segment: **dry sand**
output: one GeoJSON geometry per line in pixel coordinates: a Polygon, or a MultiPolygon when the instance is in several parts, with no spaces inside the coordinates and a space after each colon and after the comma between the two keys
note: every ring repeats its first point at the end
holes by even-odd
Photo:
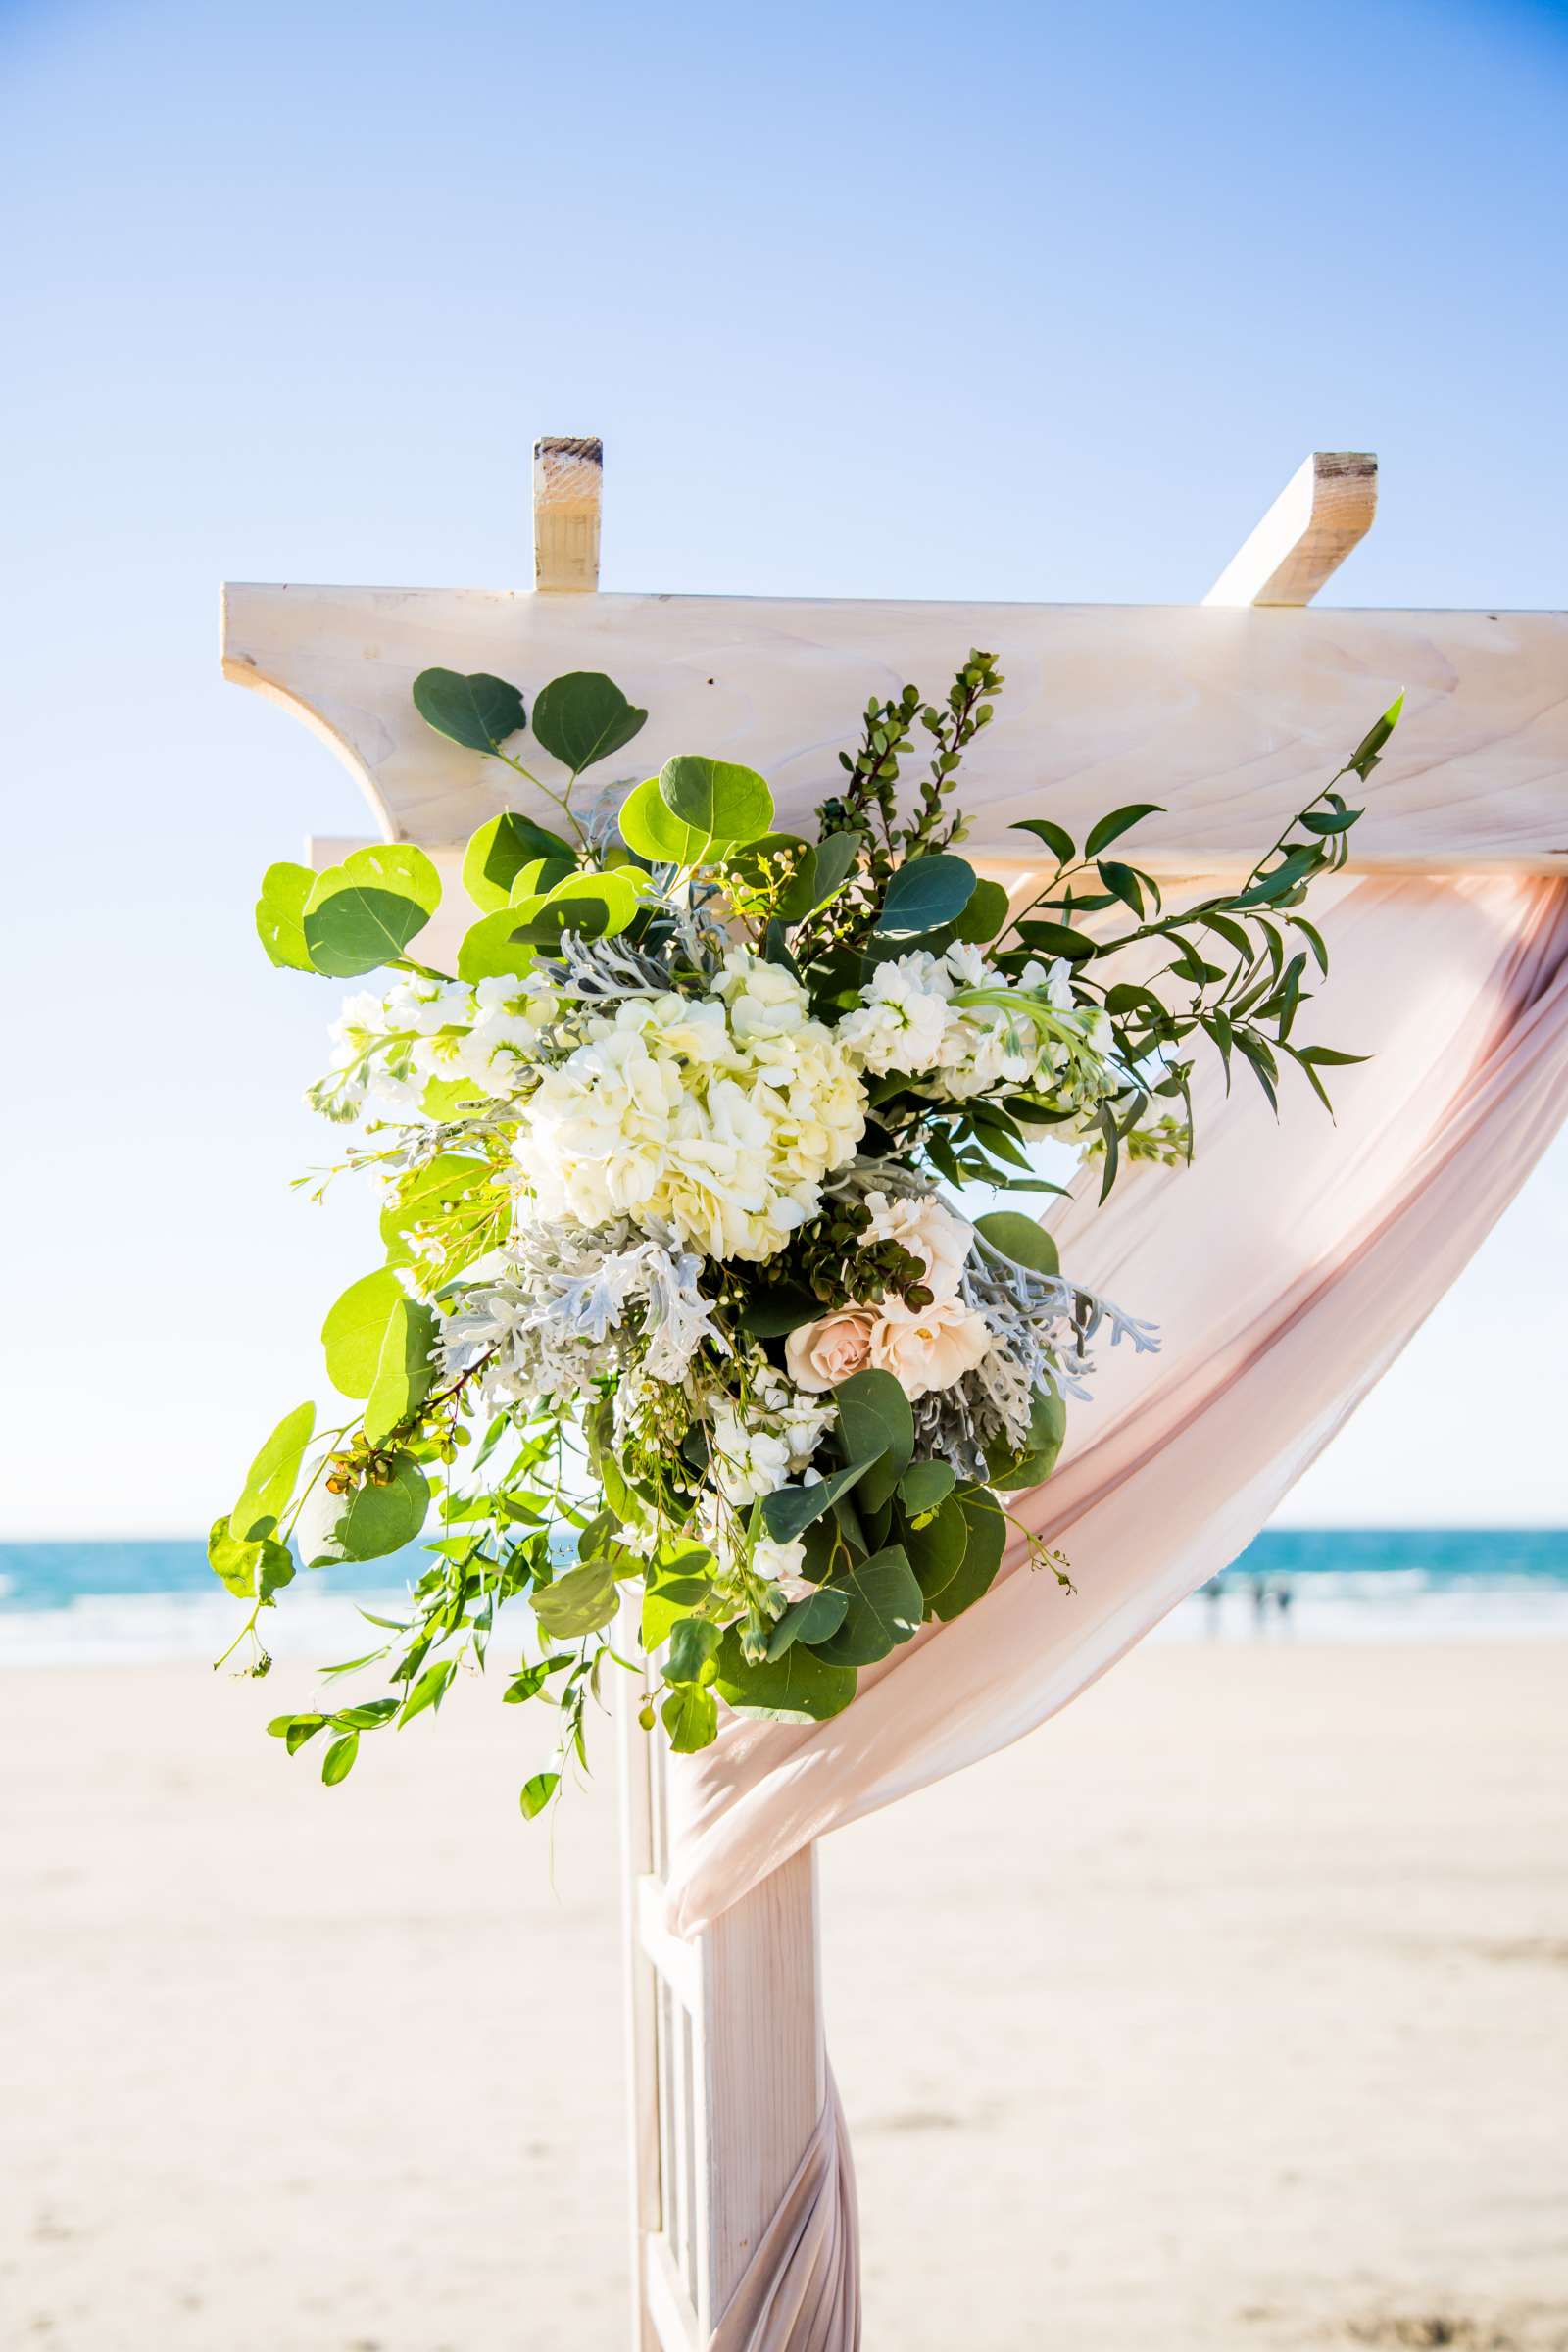
{"type": "MultiPolygon", "coordinates": [[[[1418,1648],[1155,1647],[1137,1655],[1033,1740],[828,1842],[823,1860],[831,2042],[858,2150],[865,2251],[867,2352],[1178,2352],[1341,2345],[1568,2348],[1568,1645],[1418,1648]]],[[[537,1732],[481,1690],[367,1752],[337,1792],[258,1734],[264,1716],[306,1695],[296,1669],[265,1689],[170,1668],[15,1673],[0,1679],[5,1781],[0,2347],[25,2352],[624,2352],[625,2271],[615,1878],[609,1787],[569,1807],[549,1887],[546,1841],[514,1813],[537,1732]]]]}

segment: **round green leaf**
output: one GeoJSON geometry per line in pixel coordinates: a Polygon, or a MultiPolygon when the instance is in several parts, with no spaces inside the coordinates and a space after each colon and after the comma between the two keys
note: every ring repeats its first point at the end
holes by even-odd
{"type": "Polygon", "coordinates": [[[422,1527],[429,1502],[429,1488],[422,1469],[410,1455],[394,1456],[391,1479],[386,1485],[368,1484],[346,1496],[328,1493],[324,1477],[318,1478],[303,1503],[296,1527],[296,1537],[305,1565],[315,1567],[373,1559],[399,1550],[415,1541],[422,1527]]]}
{"type": "Polygon", "coordinates": [[[687,1682],[672,1689],[664,1700],[661,1711],[672,1751],[678,1754],[695,1753],[712,1743],[717,1735],[717,1707],[712,1691],[693,1682],[687,1682]]]}
{"type": "Polygon", "coordinates": [[[737,1631],[733,1626],[724,1633],[718,1656],[718,1673],[714,1688],[718,1696],[738,1711],[798,1723],[825,1720],[846,1708],[856,1694],[857,1677],[854,1669],[827,1663],[817,1651],[796,1642],[780,1657],[754,1665],[744,1658],[737,1631]]]}
{"type": "Polygon", "coordinates": [[[437,871],[423,852],[409,844],[385,844],[354,851],[346,860],[318,875],[305,906],[303,920],[306,947],[315,969],[335,977],[356,977],[399,957],[440,902],[441,888],[437,871]]]}
{"type": "Polygon", "coordinates": [[[517,910],[506,906],[485,915],[466,933],[458,952],[458,976],[470,985],[486,978],[502,976],[523,978],[539,960],[536,946],[522,935],[528,918],[517,910]]]}
{"type": "Polygon", "coordinates": [[[928,1604],[951,1583],[962,1565],[968,1543],[968,1523],[960,1502],[953,1497],[942,1504],[935,1517],[922,1527],[906,1527],[901,1539],[924,1599],[928,1604]]]}
{"type": "Polygon", "coordinates": [[[353,1398],[368,1398],[375,1379],[387,1329],[406,1295],[397,1275],[387,1268],[358,1280],[334,1302],[323,1323],[321,1335],[329,1377],[343,1396],[353,1398]]]}
{"type": "Polygon", "coordinates": [[[574,1639],[594,1632],[611,1623],[618,1604],[618,1589],[612,1564],[595,1559],[568,1570],[533,1592],[531,1605],[538,1623],[552,1638],[574,1639]]]}
{"type": "Polygon", "coordinates": [[[868,1369],[840,1384],[833,1392],[846,1453],[852,1462],[872,1461],[859,1486],[859,1502],[873,1513],[890,1497],[901,1476],[912,1459],[914,1444],[913,1418],[908,1398],[894,1375],[879,1369],[868,1369]]]}
{"type": "Polygon", "coordinates": [[[575,773],[619,751],[643,729],[648,711],[634,708],[612,680],[600,673],[569,673],[552,681],[536,695],[532,733],[545,750],[575,773]]]}
{"type": "Polygon", "coordinates": [[[569,844],[518,812],[506,810],[479,828],[469,840],[464,858],[463,881],[467,894],[482,912],[491,912],[509,903],[514,879],[521,868],[535,860],[563,858],[571,863],[574,855],[569,844]]]}
{"type": "Polygon", "coordinates": [[[235,1535],[243,1542],[273,1535],[290,1502],[315,1423],[315,1405],[309,1401],[292,1410],[273,1430],[250,1466],[241,1494],[228,1521],[235,1535]]]}
{"type": "Polygon", "coordinates": [[[982,1596],[994,1580],[1005,1547],[1006,1524],[993,1498],[983,1492],[963,1497],[962,1506],[967,1523],[967,1544],[963,1561],[950,1582],[936,1595],[932,1604],[937,1617],[947,1623],[982,1596]]]}
{"type": "Polygon", "coordinates": [[[839,1631],[848,1610],[848,1594],[842,1590],[826,1587],[790,1605],[776,1622],[768,1642],[767,1653],[769,1661],[777,1661],[796,1641],[814,1645],[826,1641],[839,1631]]]}
{"type": "Polygon", "coordinates": [[[975,1230],[1004,1256],[1025,1268],[1051,1276],[1059,1275],[1059,1257],[1055,1242],[1035,1220],[1018,1211],[999,1210],[983,1214],[975,1220],[975,1230]]]}
{"type": "Polygon", "coordinates": [[[833,1576],[831,1589],[845,1591],[848,1602],[847,1616],[839,1632],[818,1646],[815,1654],[831,1665],[856,1668],[876,1662],[917,1631],[924,1612],[924,1596],[905,1550],[894,1544],[833,1576]]]}
{"type": "Polygon", "coordinates": [[[964,859],[946,854],[911,857],[896,869],[888,884],[874,928],[885,934],[917,935],[955,922],[967,906],[976,888],[977,876],[964,859]]]}
{"type": "Polygon", "coordinates": [[[208,1537],[207,1555],[213,1571],[236,1598],[254,1598],[256,1593],[255,1575],[261,1548],[259,1542],[244,1541],[234,1535],[227,1516],[215,1521],[208,1537]]]}
{"type": "Polygon", "coordinates": [[[525,724],[524,700],[516,688],[487,673],[464,674],[440,667],[422,671],[413,684],[413,698],[417,711],[437,733],[471,750],[490,752],[525,724]]]}
{"type": "Polygon", "coordinates": [[[764,779],[752,769],[700,756],[680,755],[666,761],[659,776],[659,792],[673,814],[706,840],[716,842],[746,842],[765,834],[772,825],[774,810],[772,796],[764,779]]]}
{"type": "Polygon", "coordinates": [[[431,1352],[437,1333],[437,1319],[432,1307],[403,1296],[398,1301],[387,1324],[372,1386],[365,1408],[364,1425],[368,1440],[377,1446],[415,1415],[433,1386],[435,1373],[431,1352]]]}
{"type": "Polygon", "coordinates": [[[982,945],[993,941],[1006,924],[1009,903],[1007,891],[1000,882],[988,877],[978,877],[969,901],[952,925],[955,942],[982,945]]]}
{"type": "Polygon", "coordinates": [[[315,969],[305,939],[304,922],[305,906],[315,886],[316,875],[306,866],[284,861],[267,867],[255,912],[257,932],[270,960],[276,965],[310,971],[315,969]]]}
{"type": "Polygon", "coordinates": [[[815,905],[821,906],[840,889],[858,861],[862,846],[858,836],[842,833],[828,836],[816,846],[815,905]]]}
{"type": "Polygon", "coordinates": [[[991,1484],[1005,1492],[1020,1492],[1043,1484],[1054,1472],[1064,1441],[1066,1426],[1065,1400],[1053,1390],[1037,1391],[1032,1400],[1031,1427],[1027,1449],[1023,1456],[992,1475],[991,1484]]]}
{"type": "Polygon", "coordinates": [[[706,837],[686,825],[671,812],[661,792],[658,776],[649,778],[634,788],[620,808],[617,821],[622,838],[630,850],[653,864],[692,864],[709,845],[706,837]]]}
{"type": "Polygon", "coordinates": [[[552,890],[578,872],[574,859],[553,857],[530,859],[516,871],[509,896],[509,905],[517,906],[530,899],[547,897],[552,890]]]}

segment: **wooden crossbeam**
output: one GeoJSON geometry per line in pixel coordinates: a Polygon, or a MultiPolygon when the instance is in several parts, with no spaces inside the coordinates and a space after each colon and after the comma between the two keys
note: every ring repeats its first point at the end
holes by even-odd
{"type": "Polygon", "coordinates": [[[836,750],[854,738],[868,694],[899,690],[908,677],[938,691],[973,644],[998,652],[1008,683],[999,717],[965,762],[971,847],[982,853],[1017,853],[1011,823],[1046,811],[1077,831],[1118,802],[1152,801],[1169,810],[1140,831],[1139,861],[1166,874],[1249,863],[1400,690],[1406,711],[1354,842],[1357,865],[1394,871],[1500,866],[1554,871],[1568,857],[1568,613],[850,602],[289,586],[231,586],[224,594],[223,663],[227,676],[275,700],[314,726],[355,772],[384,837],[455,842],[526,791],[508,770],[435,737],[413,710],[411,680],[428,664],[494,671],[531,690],[564,669],[602,668],[652,714],[620,773],[637,778],[683,749],[742,760],[769,776],[783,825],[803,825],[836,778],[836,750]]]}
{"type": "Polygon", "coordinates": [[[1371,453],[1315,452],[1305,460],[1202,601],[1207,607],[1306,606],[1371,528],[1377,506],[1378,461],[1371,453]]]}

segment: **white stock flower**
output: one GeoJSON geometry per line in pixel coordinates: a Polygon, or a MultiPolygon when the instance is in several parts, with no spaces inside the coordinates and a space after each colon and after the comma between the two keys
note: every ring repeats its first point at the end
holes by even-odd
{"type": "Polygon", "coordinates": [[[916,1075],[931,1070],[939,1060],[949,1017],[948,1000],[953,984],[939,960],[923,950],[878,964],[862,993],[862,1003],[838,1023],[837,1037],[865,1068],[879,1075],[894,1071],[916,1075]]]}

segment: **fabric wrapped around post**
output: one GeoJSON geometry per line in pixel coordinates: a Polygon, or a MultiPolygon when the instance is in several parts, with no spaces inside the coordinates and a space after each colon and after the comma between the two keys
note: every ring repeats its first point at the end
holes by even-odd
{"type": "MultiPolygon", "coordinates": [[[[1063,1464],[1049,1484],[1016,1500],[1019,1518],[1070,1559],[1075,1593],[1028,1570],[1023,1544],[1012,1546],[986,1597],[950,1625],[930,1625],[863,1677],[846,1714],[810,1728],[730,1719],[713,1748],[682,1762],[685,1830],[669,1875],[670,1925],[684,1935],[700,1929],[808,1841],[1009,1743],[1068,1702],[1245,1547],[1455,1280],[1568,1114],[1568,885],[1545,878],[1479,875],[1436,880],[1344,880],[1323,895],[1333,1038],[1374,1059],[1332,1074],[1336,1124],[1293,1086],[1281,1127],[1245,1070],[1227,1097],[1219,1070],[1203,1065],[1195,1088],[1197,1156],[1191,1169],[1137,1168],[1097,1210],[1094,1171],[1051,1221],[1068,1274],[1162,1327],[1159,1356],[1107,1355],[1096,1368],[1093,1403],[1072,1408],[1063,1464]]],[[[715,2352],[849,2352],[860,2339],[852,2180],[836,2097],[832,2094],[780,2215],[713,2339],[715,2352]]]]}

